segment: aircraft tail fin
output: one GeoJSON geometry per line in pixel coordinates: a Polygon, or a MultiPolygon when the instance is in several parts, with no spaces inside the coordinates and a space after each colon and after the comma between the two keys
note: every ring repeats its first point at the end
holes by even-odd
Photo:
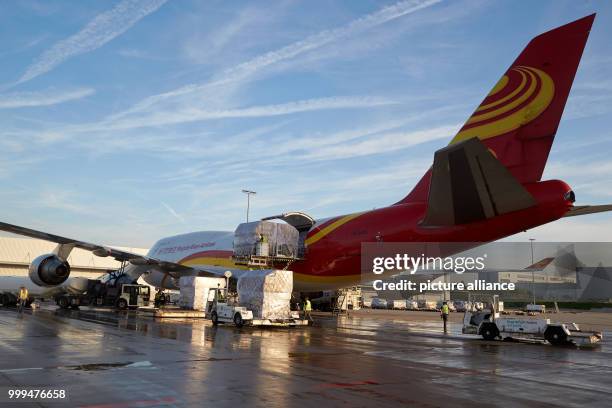
{"type": "Polygon", "coordinates": [[[524,268],[524,270],[529,271],[540,271],[545,269],[555,258],[553,257],[548,257],[540,260],[533,264],[528,266],[529,267],[524,268]]]}
{"type": "MultiPolygon", "coordinates": [[[[451,146],[473,138],[479,139],[486,147],[510,172],[520,184],[540,181],[585,45],[596,14],[588,16],[534,37],[481,103],[450,143],[451,146]]],[[[432,174],[431,168],[411,192],[397,204],[412,202],[427,202],[432,174]]]]}

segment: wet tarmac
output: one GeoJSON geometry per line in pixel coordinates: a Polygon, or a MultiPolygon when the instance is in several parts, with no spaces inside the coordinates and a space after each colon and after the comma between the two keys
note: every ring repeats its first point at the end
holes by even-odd
{"type": "Polygon", "coordinates": [[[453,322],[450,335],[441,335],[439,321],[411,322],[394,319],[391,312],[387,318],[362,316],[318,319],[315,327],[266,330],[250,328],[212,327],[208,321],[140,318],[132,312],[35,310],[20,316],[13,310],[0,309],[0,405],[21,407],[68,406],[114,408],[169,406],[270,406],[352,406],[359,407],[398,406],[441,407],[487,406],[576,407],[609,405],[612,392],[612,333],[604,333],[604,344],[592,350],[503,342],[488,342],[460,335],[460,326],[453,322]],[[7,390],[31,388],[65,390],[68,398],[61,401],[9,402],[7,390]]]}

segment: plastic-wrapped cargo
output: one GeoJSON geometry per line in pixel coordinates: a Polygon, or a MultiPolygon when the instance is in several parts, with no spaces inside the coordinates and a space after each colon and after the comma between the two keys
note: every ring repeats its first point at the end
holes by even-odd
{"type": "Polygon", "coordinates": [[[179,303],[180,308],[205,311],[209,295],[209,288],[225,287],[225,279],[223,278],[202,277],[192,276],[184,276],[179,279],[180,294],[179,303]]]}
{"type": "Polygon", "coordinates": [[[254,316],[264,319],[286,319],[290,317],[290,305],[291,295],[293,288],[293,272],[284,270],[254,270],[246,273],[239,278],[237,284],[237,288],[240,305],[252,311],[254,316]]]}
{"type": "Polygon", "coordinates": [[[234,255],[240,257],[253,255],[287,257],[292,258],[297,257],[298,251],[299,232],[296,228],[288,224],[268,221],[256,221],[252,222],[239,224],[235,231],[234,238],[234,255]],[[269,248],[268,254],[261,253],[260,243],[269,248]]]}
{"type": "Polygon", "coordinates": [[[392,309],[398,309],[403,310],[407,308],[407,304],[406,300],[400,299],[395,299],[397,300],[392,300],[391,305],[392,309]]]}

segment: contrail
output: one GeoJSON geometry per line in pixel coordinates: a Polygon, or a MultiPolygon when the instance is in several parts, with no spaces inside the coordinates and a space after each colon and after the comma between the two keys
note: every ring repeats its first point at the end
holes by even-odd
{"type": "Polygon", "coordinates": [[[158,102],[193,92],[200,92],[208,88],[243,80],[267,67],[350,36],[428,7],[438,3],[443,0],[411,0],[402,1],[352,21],[345,25],[332,29],[322,31],[276,50],[265,53],[249,60],[223,72],[211,81],[203,84],[191,84],[168,92],[155,95],[146,98],[128,110],[118,114],[112,115],[109,119],[118,118],[136,112],[144,110],[158,102]]]}
{"type": "Polygon", "coordinates": [[[354,34],[380,25],[440,2],[442,0],[411,0],[399,2],[353,21],[344,26],[329,30],[322,31],[274,51],[269,52],[254,58],[227,71],[222,76],[221,81],[236,80],[249,76],[265,67],[297,56],[304,53],[350,36],[354,34]]]}
{"type": "Polygon", "coordinates": [[[166,209],[170,214],[182,223],[185,223],[185,219],[179,214],[170,206],[164,202],[162,201],[161,203],[166,209]]]}
{"type": "Polygon", "coordinates": [[[51,89],[41,92],[24,92],[0,94],[0,109],[7,109],[27,107],[48,106],[83,98],[91,95],[95,93],[95,90],[91,88],[79,88],[75,89],[62,91],[51,89]]]}
{"type": "Polygon", "coordinates": [[[66,60],[74,56],[92,51],[102,46],[125,32],[144,17],[160,8],[168,0],[123,0],[112,9],[98,15],[77,33],[56,43],[42,54],[36,61],[27,68],[25,72],[12,86],[26,82],[51,70],[66,60]]]}
{"type": "Polygon", "coordinates": [[[143,118],[139,117],[103,122],[87,129],[92,130],[107,129],[126,129],[174,124],[228,118],[268,117],[323,110],[368,108],[398,103],[390,99],[372,96],[351,96],[349,97],[333,97],[302,100],[280,104],[255,106],[237,109],[211,110],[192,107],[172,112],[165,112],[161,115],[151,115],[143,118]]]}

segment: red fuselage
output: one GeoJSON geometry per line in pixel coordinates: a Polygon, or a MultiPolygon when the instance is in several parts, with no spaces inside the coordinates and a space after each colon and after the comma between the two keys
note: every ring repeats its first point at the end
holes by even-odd
{"type": "Polygon", "coordinates": [[[449,227],[426,227],[420,225],[426,213],[426,203],[414,203],[398,204],[362,213],[356,216],[349,215],[350,220],[342,224],[342,216],[333,218],[313,228],[308,234],[306,256],[304,260],[292,264],[291,268],[295,274],[296,285],[306,289],[316,289],[349,286],[360,281],[361,246],[362,242],[466,242],[483,243],[492,241],[554,221],[564,216],[572,205],[569,197],[570,187],[562,181],[553,180],[527,184],[524,186],[536,200],[537,206],[473,223],[449,227]],[[317,237],[316,242],[308,243],[313,237],[317,237]],[[341,224],[334,229],[333,223],[341,224]]]}

